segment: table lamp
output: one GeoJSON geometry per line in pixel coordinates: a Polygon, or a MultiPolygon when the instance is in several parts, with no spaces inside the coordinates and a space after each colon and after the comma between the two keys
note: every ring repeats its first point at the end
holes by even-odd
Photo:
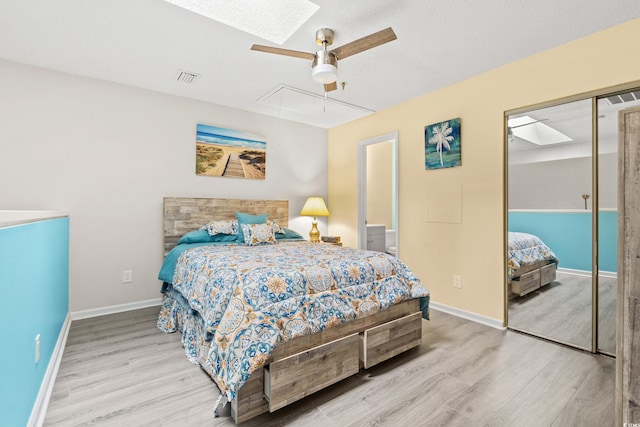
{"type": "Polygon", "coordinates": [[[329,216],[329,212],[324,201],[322,197],[316,196],[308,197],[300,213],[300,215],[313,217],[312,227],[309,234],[311,242],[319,242],[320,232],[317,227],[317,216],[329,216]]]}

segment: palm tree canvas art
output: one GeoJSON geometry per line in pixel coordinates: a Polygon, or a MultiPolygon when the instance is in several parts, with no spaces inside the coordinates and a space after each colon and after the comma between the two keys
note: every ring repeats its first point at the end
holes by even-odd
{"type": "Polygon", "coordinates": [[[424,136],[425,140],[425,169],[437,169],[455,167],[461,165],[461,149],[460,126],[460,118],[457,118],[425,126],[424,136]]]}

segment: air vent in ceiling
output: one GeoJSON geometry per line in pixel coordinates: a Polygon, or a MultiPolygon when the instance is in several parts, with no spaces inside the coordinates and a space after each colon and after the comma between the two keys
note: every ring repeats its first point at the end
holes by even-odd
{"type": "Polygon", "coordinates": [[[195,82],[200,76],[200,74],[193,72],[183,70],[179,70],[177,74],[176,75],[176,80],[183,83],[190,84],[195,82]]]}
{"type": "Polygon", "coordinates": [[[634,92],[629,92],[611,96],[607,97],[607,99],[613,106],[613,104],[617,104],[639,100],[640,100],[640,91],[636,91],[634,92]]]}

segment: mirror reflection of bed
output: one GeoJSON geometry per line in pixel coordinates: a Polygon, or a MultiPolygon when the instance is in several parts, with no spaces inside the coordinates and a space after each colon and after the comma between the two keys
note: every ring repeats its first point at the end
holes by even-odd
{"type": "Polygon", "coordinates": [[[521,248],[520,258],[512,259],[514,249],[508,247],[507,316],[509,328],[585,349],[615,355],[616,338],[617,244],[618,111],[640,103],[640,99],[627,93],[597,98],[595,112],[590,98],[549,107],[512,112],[506,117],[507,135],[508,231],[526,233],[540,239],[557,259],[535,259],[535,252],[545,252],[532,248],[521,248]],[[597,118],[597,136],[593,136],[593,117],[597,118]],[[594,252],[597,252],[597,267],[594,267],[594,252]],[[597,343],[592,341],[597,330],[597,343]]]}

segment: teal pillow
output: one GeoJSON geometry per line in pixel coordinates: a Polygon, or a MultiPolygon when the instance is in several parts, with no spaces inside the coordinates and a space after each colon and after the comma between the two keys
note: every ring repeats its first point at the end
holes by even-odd
{"type": "Polygon", "coordinates": [[[239,225],[238,229],[237,242],[244,245],[244,235],[242,229],[242,224],[266,224],[267,222],[268,214],[254,215],[238,212],[236,212],[236,216],[238,220],[239,225]]]}
{"type": "Polygon", "coordinates": [[[295,231],[284,227],[281,227],[281,232],[276,233],[276,239],[304,239],[303,236],[302,236],[295,231]]]}
{"type": "Polygon", "coordinates": [[[180,238],[177,244],[203,243],[212,242],[237,242],[237,235],[232,235],[218,234],[213,236],[209,235],[206,230],[195,230],[187,233],[180,238]]]}

